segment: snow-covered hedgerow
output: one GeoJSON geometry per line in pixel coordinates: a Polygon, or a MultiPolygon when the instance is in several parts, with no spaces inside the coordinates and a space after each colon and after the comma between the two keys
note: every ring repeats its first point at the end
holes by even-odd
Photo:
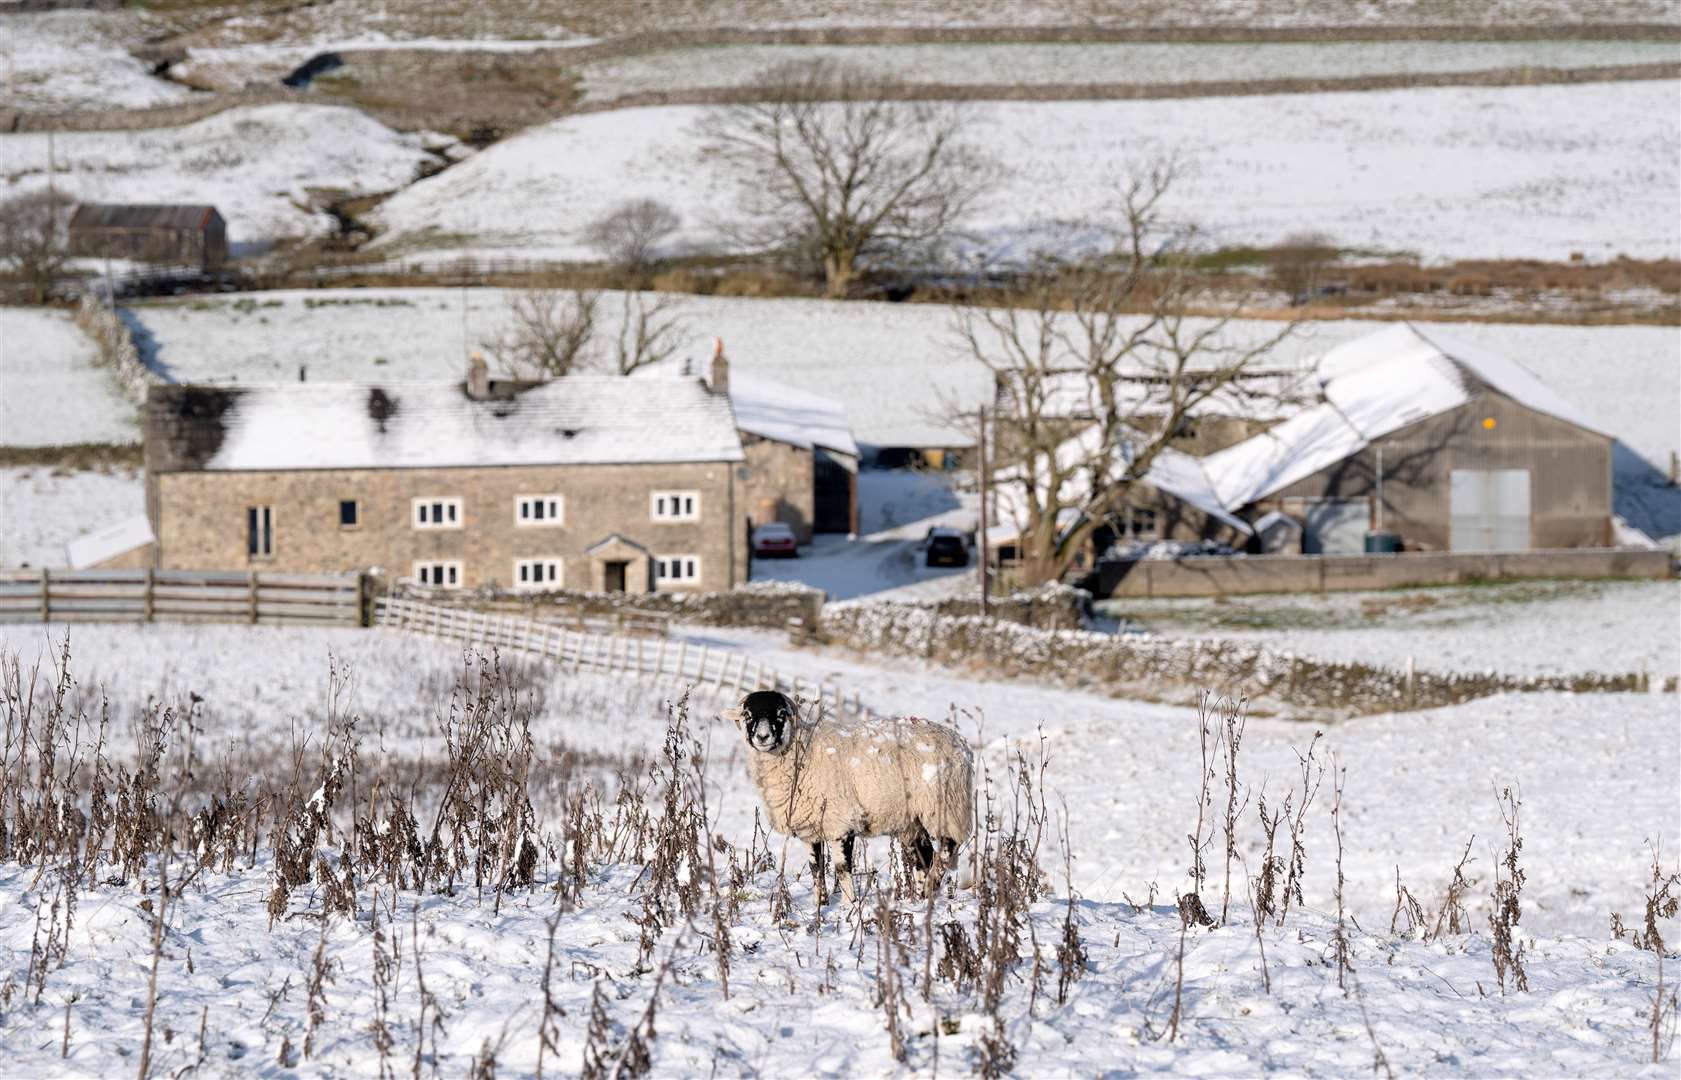
{"type": "Polygon", "coordinates": [[[109,369],[126,397],[137,405],[144,403],[148,386],[163,381],[143,363],[129,327],[122,320],[111,305],[90,292],[83,294],[76,308],[75,321],[96,343],[100,365],[109,369]]]}
{"type": "Polygon", "coordinates": [[[1160,700],[1191,701],[1207,689],[1248,698],[1258,708],[1352,715],[1441,706],[1513,691],[1636,691],[1650,689],[1648,677],[1637,673],[1520,677],[1494,673],[1407,672],[1359,663],[1322,661],[1237,641],[1170,639],[1069,630],[1040,629],[976,616],[945,616],[926,606],[892,603],[830,605],[824,612],[823,633],[829,641],[866,651],[917,656],[955,665],[982,668],[994,676],[1022,675],[1160,700]]]}

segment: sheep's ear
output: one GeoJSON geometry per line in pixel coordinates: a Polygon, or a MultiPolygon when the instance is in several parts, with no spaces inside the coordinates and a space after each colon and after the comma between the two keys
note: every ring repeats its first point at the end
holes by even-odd
{"type": "Polygon", "coordinates": [[[721,718],[732,721],[738,730],[741,729],[743,720],[743,710],[739,707],[735,707],[724,710],[719,714],[721,718]]]}

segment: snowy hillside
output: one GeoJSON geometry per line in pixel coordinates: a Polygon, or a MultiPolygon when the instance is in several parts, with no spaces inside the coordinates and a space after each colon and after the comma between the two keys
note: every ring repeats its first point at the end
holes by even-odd
{"type": "Polygon", "coordinates": [[[275,238],[314,235],[332,231],[333,219],[317,208],[320,191],[354,195],[389,191],[411,182],[420,163],[430,158],[419,135],[397,133],[354,109],[311,105],[271,105],[231,109],[183,127],[128,131],[57,133],[52,139],[53,160],[49,163],[47,134],[0,134],[0,155],[6,163],[0,198],[42,189],[51,181],[68,198],[84,201],[213,203],[225,217],[231,245],[251,244],[275,238]]]}
{"type": "MultiPolygon", "coordinates": [[[[975,138],[1010,169],[1003,191],[974,211],[969,225],[993,252],[1018,251],[1034,233],[1056,223],[1102,219],[1112,199],[1114,178],[1156,156],[1175,153],[1194,170],[1171,197],[1170,213],[1201,226],[1211,244],[1271,244],[1302,228],[1322,231],[1344,246],[1416,253],[1428,259],[1530,257],[1564,261],[1570,254],[1663,258],[1681,255],[1681,227],[1672,211],[1681,183],[1681,130],[1674,125],[1675,82],[1639,82],[1560,87],[1464,88],[1199,100],[985,105],[977,108],[975,138]]],[[[721,246],[719,221],[735,211],[733,183],[702,159],[698,108],[666,106],[563,119],[519,133],[454,169],[410,187],[381,206],[376,219],[388,232],[375,245],[394,252],[427,247],[588,258],[582,230],[622,198],[648,196],[664,200],[683,216],[682,242],[701,248],[721,246]]]]}
{"type": "Polygon", "coordinates": [[[730,45],[701,49],[652,51],[588,63],[580,69],[588,99],[603,100],[644,91],[748,85],[778,64],[827,60],[855,65],[875,75],[919,83],[1047,85],[1122,83],[1181,83],[1195,81],[1350,77],[1384,74],[1465,72],[1514,67],[1575,67],[1674,62],[1681,58],[1681,45],[1651,41],[1530,40],[1526,41],[1402,41],[1193,43],[1177,42],[868,45],[852,46],[730,45]]]}
{"type": "Polygon", "coordinates": [[[139,108],[180,102],[192,94],[187,87],[155,77],[125,46],[137,36],[133,19],[115,13],[80,10],[16,13],[0,9],[4,22],[4,40],[0,42],[0,61],[7,65],[9,105],[27,109],[58,112],[81,108],[139,108]]]}
{"type": "Polygon", "coordinates": [[[45,446],[87,442],[134,442],[140,437],[136,408],[121,395],[112,374],[95,366],[97,354],[93,341],[77,326],[67,312],[52,309],[0,307],[0,446],[45,446]]]}

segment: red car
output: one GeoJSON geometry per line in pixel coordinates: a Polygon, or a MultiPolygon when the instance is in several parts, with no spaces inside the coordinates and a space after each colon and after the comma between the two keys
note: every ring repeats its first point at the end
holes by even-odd
{"type": "Polygon", "coordinates": [[[751,536],[752,550],[755,557],[776,558],[798,558],[797,539],[791,527],[786,524],[772,522],[755,528],[751,536]]]}

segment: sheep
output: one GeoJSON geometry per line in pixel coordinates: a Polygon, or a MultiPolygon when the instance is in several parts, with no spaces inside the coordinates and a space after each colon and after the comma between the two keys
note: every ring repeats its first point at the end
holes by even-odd
{"type": "Polygon", "coordinates": [[[969,838],[973,823],[973,765],[971,749],[956,730],[916,716],[866,722],[827,717],[807,718],[788,696],[772,689],[748,693],[732,716],[747,740],[747,770],[764,800],[772,828],[809,844],[819,906],[827,902],[824,845],[839,840],[845,872],[841,885],[852,900],[855,842],[859,837],[892,836],[901,842],[908,862],[923,875],[925,888],[931,892],[938,884],[934,842],[939,841],[943,865],[955,865],[956,850],[969,838]]]}

